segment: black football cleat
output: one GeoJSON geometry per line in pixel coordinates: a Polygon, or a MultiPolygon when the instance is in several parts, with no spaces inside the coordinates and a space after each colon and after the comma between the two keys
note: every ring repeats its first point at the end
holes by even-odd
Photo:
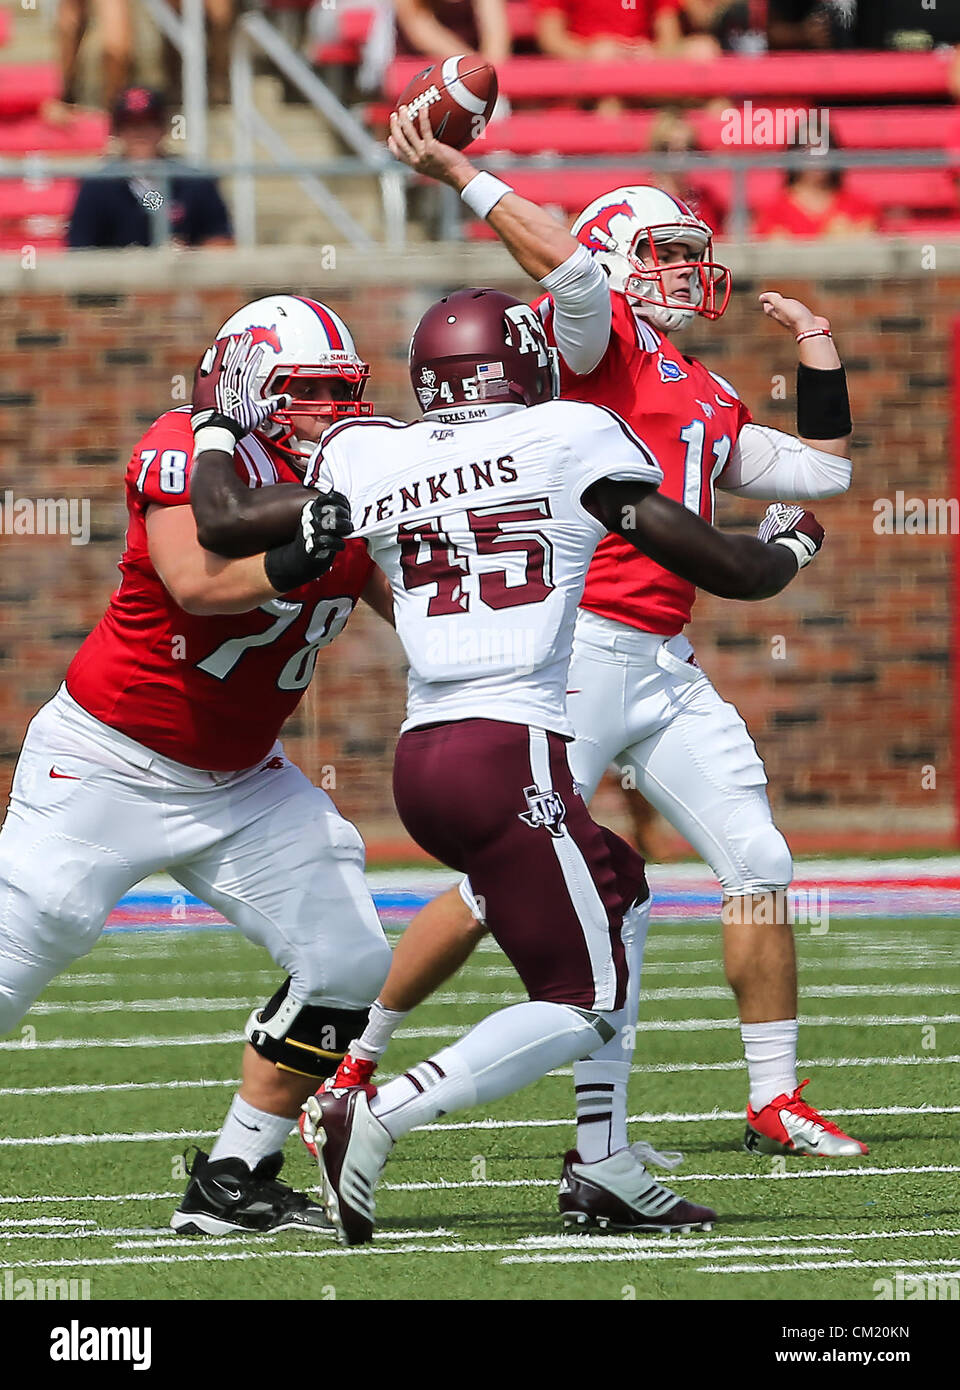
{"type": "Polygon", "coordinates": [[[565,1228],[583,1231],[593,1228],[612,1231],[674,1232],[686,1234],[693,1230],[710,1231],[717,1215],[710,1209],[687,1202],[652,1178],[630,1147],[596,1162],[584,1164],[575,1150],[565,1156],[559,1192],[559,1206],[565,1228]]]}
{"type": "Polygon", "coordinates": [[[321,1204],[276,1180],[284,1159],[280,1152],[262,1159],[252,1172],[242,1159],[233,1156],[212,1163],[207,1154],[198,1149],[190,1170],[190,1181],[183,1199],[171,1218],[170,1227],[184,1235],[218,1235],[235,1233],[268,1234],[291,1230],[331,1236],[335,1231],[321,1204]]]}

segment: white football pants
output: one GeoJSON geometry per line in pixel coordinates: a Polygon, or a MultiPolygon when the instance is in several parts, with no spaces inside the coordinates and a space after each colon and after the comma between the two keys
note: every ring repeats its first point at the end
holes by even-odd
{"type": "Polygon", "coordinates": [[[713,870],[728,896],[788,888],[792,878],[792,860],[786,841],[774,825],[765,789],[767,781],[762,762],[737,708],[722,700],[703,671],[688,662],[694,649],[683,634],[667,639],[579,610],[568,682],[567,710],[577,735],[567,751],[571,769],[586,802],[592,798],[607,766],[612,764],[684,837],[713,870]]]}
{"type": "Polygon", "coordinates": [[[114,905],[134,884],[155,871],[166,870],[189,891],[223,914],[250,940],[262,946],[292,979],[290,995],[301,1002],[350,1009],[366,1008],[377,995],[389,968],[391,953],[364,878],[364,847],[357,829],[340,815],[331,799],[284,757],[279,742],[259,765],[236,773],[207,773],[172,762],[103,725],[78,706],[63,687],[30,723],[17,766],[8,812],[0,834],[0,1035],[12,1029],[53,977],[94,946],[114,905]]]}

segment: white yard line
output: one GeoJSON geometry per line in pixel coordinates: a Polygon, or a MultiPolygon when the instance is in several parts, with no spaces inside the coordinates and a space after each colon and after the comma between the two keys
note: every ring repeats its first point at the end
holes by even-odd
{"type": "Polygon", "coordinates": [[[72,1084],[44,1087],[14,1087],[0,1088],[0,1097],[19,1097],[92,1094],[107,1092],[131,1092],[188,1089],[217,1089],[240,1085],[238,1078],[221,1080],[175,1080],[163,1082],[135,1082],[72,1084]]]}
{"type": "Polygon", "coordinates": [[[898,1259],[892,1261],[889,1257],[885,1260],[853,1260],[802,1262],[778,1265],[752,1264],[714,1266],[706,1265],[698,1267],[697,1273],[720,1274],[765,1273],[800,1270],[883,1269],[888,1277],[903,1269],[918,1269],[931,1272],[918,1277],[937,1277],[932,1273],[932,1268],[960,1270],[960,1258],[904,1260],[898,1259]]]}
{"type": "MultiPolygon", "coordinates": [[[[256,1000],[252,995],[241,998],[213,998],[123,999],[40,1001],[33,1006],[27,1018],[64,1014],[87,1015],[122,1013],[176,1013],[247,1012],[256,1000]]],[[[952,996],[960,995],[960,984],[874,984],[807,986],[799,988],[801,998],[844,998],[952,996]]],[[[421,1005],[421,1009],[432,1007],[470,1007],[482,1005],[502,1006],[522,1002],[527,996],[520,991],[461,991],[439,991],[421,1005]]],[[[678,986],[641,990],[641,1002],[657,1002],[695,1000],[720,1000],[732,1004],[732,996],[727,986],[678,986]]],[[[397,1037],[423,1036],[422,1031],[398,1030],[397,1037]]],[[[21,1043],[3,1043],[0,1047],[22,1046],[21,1043]]]]}

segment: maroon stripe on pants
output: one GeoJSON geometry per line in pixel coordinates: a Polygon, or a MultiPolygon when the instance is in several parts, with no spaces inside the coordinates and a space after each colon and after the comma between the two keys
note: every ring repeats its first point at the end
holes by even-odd
{"type": "Polygon", "coordinates": [[[468,719],[411,730],[399,738],[394,768],[394,797],[403,824],[419,845],[442,862],[469,875],[474,894],[482,900],[487,925],[518,972],[531,998],[603,1010],[621,1008],[625,998],[626,969],[620,933],[623,911],[646,892],[642,859],[624,843],[594,823],[575,789],[567,762],[565,741],[557,734],[547,733],[552,788],[535,788],[530,756],[530,732],[526,726],[491,720],[468,719]],[[594,885],[607,919],[607,938],[594,934],[606,956],[606,988],[599,998],[583,925],[570,893],[555,846],[559,836],[573,842],[594,885]]]}

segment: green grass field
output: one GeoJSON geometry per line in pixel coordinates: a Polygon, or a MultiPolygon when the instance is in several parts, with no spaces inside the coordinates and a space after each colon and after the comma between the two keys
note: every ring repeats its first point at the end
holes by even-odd
{"type": "MultiPolygon", "coordinates": [[[[709,1236],[661,1238],[577,1236],[563,1233],[555,1207],[560,1154],[574,1142],[569,1074],[553,1074],[520,1095],[414,1133],[398,1146],[380,1186],[376,1243],[347,1252],[326,1238],[178,1238],[167,1223],[183,1187],[181,1153],[193,1141],[207,1148],[231,1098],[240,1058],[239,1030],[249,1008],[271,994],[278,977],[268,958],[230,931],[109,933],[89,956],[51,986],[18,1033],[0,1043],[0,1277],[88,1279],[95,1299],[872,1299],[875,1281],[902,1273],[960,1278],[960,1172],[957,1075],[960,972],[951,920],[833,921],[824,936],[798,930],[803,986],[800,1077],[813,1076],[809,1099],[872,1147],[865,1159],[761,1159],[741,1151],[746,1078],[733,1008],[721,974],[716,925],[689,921],[655,924],[648,947],[636,1068],[631,1087],[631,1137],[685,1152],[685,1163],[664,1181],[717,1209],[722,1218],[709,1236]]],[[[410,1017],[386,1057],[385,1072],[402,1070],[522,992],[511,967],[493,946],[478,952],[449,987],[410,1017]]],[[[285,1176],[299,1186],[312,1186],[314,1170],[305,1149],[290,1141],[285,1176]]]]}

